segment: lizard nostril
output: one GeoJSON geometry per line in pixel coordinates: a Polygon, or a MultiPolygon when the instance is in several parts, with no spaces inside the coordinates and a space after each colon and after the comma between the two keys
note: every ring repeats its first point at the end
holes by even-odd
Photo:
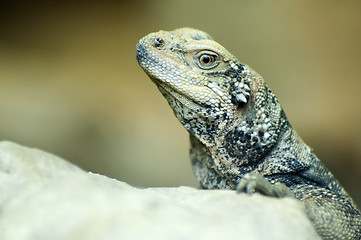
{"type": "Polygon", "coordinates": [[[160,37],[156,37],[154,41],[154,45],[155,47],[159,47],[163,45],[164,43],[164,39],[160,37]]]}

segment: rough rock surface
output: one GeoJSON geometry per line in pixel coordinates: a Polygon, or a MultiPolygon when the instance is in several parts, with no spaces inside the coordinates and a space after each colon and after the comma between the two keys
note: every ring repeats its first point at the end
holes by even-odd
{"type": "Polygon", "coordinates": [[[250,196],[226,190],[199,190],[187,187],[137,189],[125,183],[96,174],[86,172],[64,160],[45,152],[20,146],[9,142],[0,142],[0,239],[5,240],[28,239],[40,240],[57,239],[199,239],[310,239],[319,239],[311,223],[304,214],[302,206],[294,199],[277,199],[265,197],[257,194],[250,196]]]}

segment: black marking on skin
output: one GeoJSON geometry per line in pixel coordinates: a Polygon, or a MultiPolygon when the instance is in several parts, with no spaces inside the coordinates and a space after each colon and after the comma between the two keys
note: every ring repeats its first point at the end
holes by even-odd
{"type": "Polygon", "coordinates": [[[187,59],[186,59],[184,54],[181,53],[183,52],[178,52],[178,54],[180,58],[186,66],[187,66],[191,69],[193,69],[193,68],[190,63],[188,63],[187,59]]]}

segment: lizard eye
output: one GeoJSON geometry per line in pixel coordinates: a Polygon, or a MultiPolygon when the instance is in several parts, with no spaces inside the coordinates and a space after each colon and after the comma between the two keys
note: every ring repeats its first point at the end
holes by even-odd
{"type": "Polygon", "coordinates": [[[197,54],[196,55],[196,63],[199,68],[207,70],[215,67],[218,66],[219,62],[219,58],[217,54],[213,52],[209,51],[202,51],[197,54]]]}

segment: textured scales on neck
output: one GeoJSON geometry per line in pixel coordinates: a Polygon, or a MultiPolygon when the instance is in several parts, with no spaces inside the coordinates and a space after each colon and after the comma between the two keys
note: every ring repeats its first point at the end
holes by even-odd
{"type": "Polygon", "coordinates": [[[361,216],[351,199],[333,176],[291,127],[277,99],[259,74],[241,62],[204,32],[190,28],[182,28],[171,31],[161,31],[147,35],[138,42],[136,56],[140,65],[157,86],[169,103],[176,116],[190,134],[191,146],[190,153],[194,172],[202,187],[209,189],[236,189],[239,185],[244,186],[250,181],[261,180],[253,183],[273,195],[276,186],[282,186],[304,203],[306,212],[323,239],[361,239],[361,216]]]}

